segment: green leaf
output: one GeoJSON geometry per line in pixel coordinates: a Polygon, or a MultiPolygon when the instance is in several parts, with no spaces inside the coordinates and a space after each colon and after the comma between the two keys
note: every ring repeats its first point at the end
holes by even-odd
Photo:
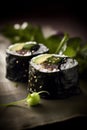
{"type": "Polygon", "coordinates": [[[82,42],[81,38],[77,37],[72,37],[74,38],[69,38],[69,40],[67,42],[67,46],[65,52],[64,50],[64,54],[71,57],[75,57],[77,54],[78,53],[79,53],[81,46],[81,42],[82,42]]]}
{"type": "Polygon", "coordinates": [[[55,35],[57,34],[53,35],[50,36],[46,39],[44,44],[49,48],[49,53],[55,53],[56,50],[59,45],[60,42],[62,38],[60,35],[55,35]]]}
{"type": "Polygon", "coordinates": [[[67,47],[67,48],[64,52],[64,54],[70,57],[75,57],[76,55],[76,51],[71,47],[67,47]]]}
{"type": "Polygon", "coordinates": [[[87,44],[83,46],[80,52],[82,56],[86,59],[87,59],[87,44]]]}
{"type": "Polygon", "coordinates": [[[35,28],[34,36],[34,40],[38,43],[44,43],[45,41],[45,40],[42,30],[40,26],[37,26],[36,30],[35,28]]]}
{"type": "Polygon", "coordinates": [[[81,75],[84,73],[86,74],[87,72],[87,45],[83,45],[80,50],[80,51],[76,57],[77,60],[79,64],[79,71],[81,75]]]}

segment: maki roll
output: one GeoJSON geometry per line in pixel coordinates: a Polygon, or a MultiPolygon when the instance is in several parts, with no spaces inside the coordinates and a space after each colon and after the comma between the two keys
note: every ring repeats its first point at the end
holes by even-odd
{"type": "Polygon", "coordinates": [[[6,50],[6,78],[8,78],[10,80],[20,82],[28,82],[28,75],[29,73],[28,74],[29,69],[28,71],[29,67],[29,62],[31,58],[35,56],[40,54],[47,53],[49,50],[46,46],[41,43],[33,42],[35,41],[28,41],[30,42],[20,43],[16,43],[12,45],[9,46],[6,50]]]}
{"type": "Polygon", "coordinates": [[[78,61],[77,63],[76,59],[71,58],[64,55],[50,54],[42,54],[40,55],[35,57],[31,59],[29,67],[29,78],[28,83],[29,93],[42,91],[46,91],[48,93],[41,93],[41,97],[50,99],[63,98],[68,97],[72,95],[78,94],[80,91],[79,86],[78,69],[78,61]]]}

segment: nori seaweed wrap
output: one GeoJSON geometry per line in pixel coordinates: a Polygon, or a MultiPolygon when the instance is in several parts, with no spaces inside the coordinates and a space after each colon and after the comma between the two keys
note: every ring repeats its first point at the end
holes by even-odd
{"type": "Polygon", "coordinates": [[[40,54],[47,53],[49,50],[46,46],[41,43],[37,43],[33,41],[28,41],[30,42],[20,43],[16,43],[9,46],[6,50],[6,78],[13,81],[22,82],[28,82],[29,62],[31,58],[35,56],[40,54]]]}
{"type": "Polygon", "coordinates": [[[78,62],[74,59],[63,55],[49,54],[41,54],[43,55],[35,56],[35,57],[31,59],[29,67],[29,78],[28,83],[29,93],[43,91],[49,92],[47,93],[41,93],[41,97],[43,98],[54,99],[59,98],[63,98],[68,97],[72,95],[79,94],[80,92],[79,84],[78,67],[78,62]]]}

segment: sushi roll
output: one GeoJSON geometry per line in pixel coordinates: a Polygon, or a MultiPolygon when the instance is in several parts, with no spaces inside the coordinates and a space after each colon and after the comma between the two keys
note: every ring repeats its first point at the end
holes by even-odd
{"type": "Polygon", "coordinates": [[[22,82],[28,82],[28,75],[29,73],[28,74],[29,69],[28,71],[29,67],[29,62],[31,58],[35,56],[40,54],[47,53],[49,50],[46,46],[41,43],[38,43],[34,41],[28,41],[30,42],[20,43],[16,43],[9,46],[6,50],[6,78],[13,81],[22,82]]]}
{"type": "Polygon", "coordinates": [[[42,91],[46,91],[48,93],[42,93],[41,96],[43,98],[53,99],[69,97],[69,96],[77,94],[80,92],[79,84],[78,69],[78,61],[77,63],[76,59],[71,58],[64,55],[50,54],[40,54],[42,55],[35,56],[35,57],[31,59],[29,67],[29,78],[28,83],[29,93],[42,91]]]}

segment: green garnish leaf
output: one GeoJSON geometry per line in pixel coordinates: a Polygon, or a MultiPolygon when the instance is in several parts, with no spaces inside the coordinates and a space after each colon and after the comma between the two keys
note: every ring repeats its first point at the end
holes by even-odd
{"type": "Polygon", "coordinates": [[[80,53],[86,60],[87,58],[87,44],[85,45],[81,48],[80,53]]]}
{"type": "Polygon", "coordinates": [[[64,54],[70,57],[75,57],[76,55],[76,50],[71,47],[67,47],[65,51],[64,50],[64,54]]]}
{"type": "Polygon", "coordinates": [[[80,43],[81,45],[82,39],[78,37],[72,37],[74,38],[69,38],[69,40],[67,42],[67,46],[65,52],[64,50],[64,54],[70,57],[75,57],[80,50],[81,48],[80,43]]]}
{"type": "Polygon", "coordinates": [[[79,64],[79,71],[80,75],[84,75],[85,74],[86,76],[87,72],[87,45],[83,45],[85,46],[82,46],[79,52],[76,56],[76,58],[79,64]]]}
{"type": "Polygon", "coordinates": [[[53,35],[52,35],[47,38],[46,38],[44,43],[49,49],[49,53],[52,53],[50,54],[55,53],[56,50],[59,45],[61,40],[63,36],[62,37],[59,35],[55,35],[57,34],[53,35]]]}

